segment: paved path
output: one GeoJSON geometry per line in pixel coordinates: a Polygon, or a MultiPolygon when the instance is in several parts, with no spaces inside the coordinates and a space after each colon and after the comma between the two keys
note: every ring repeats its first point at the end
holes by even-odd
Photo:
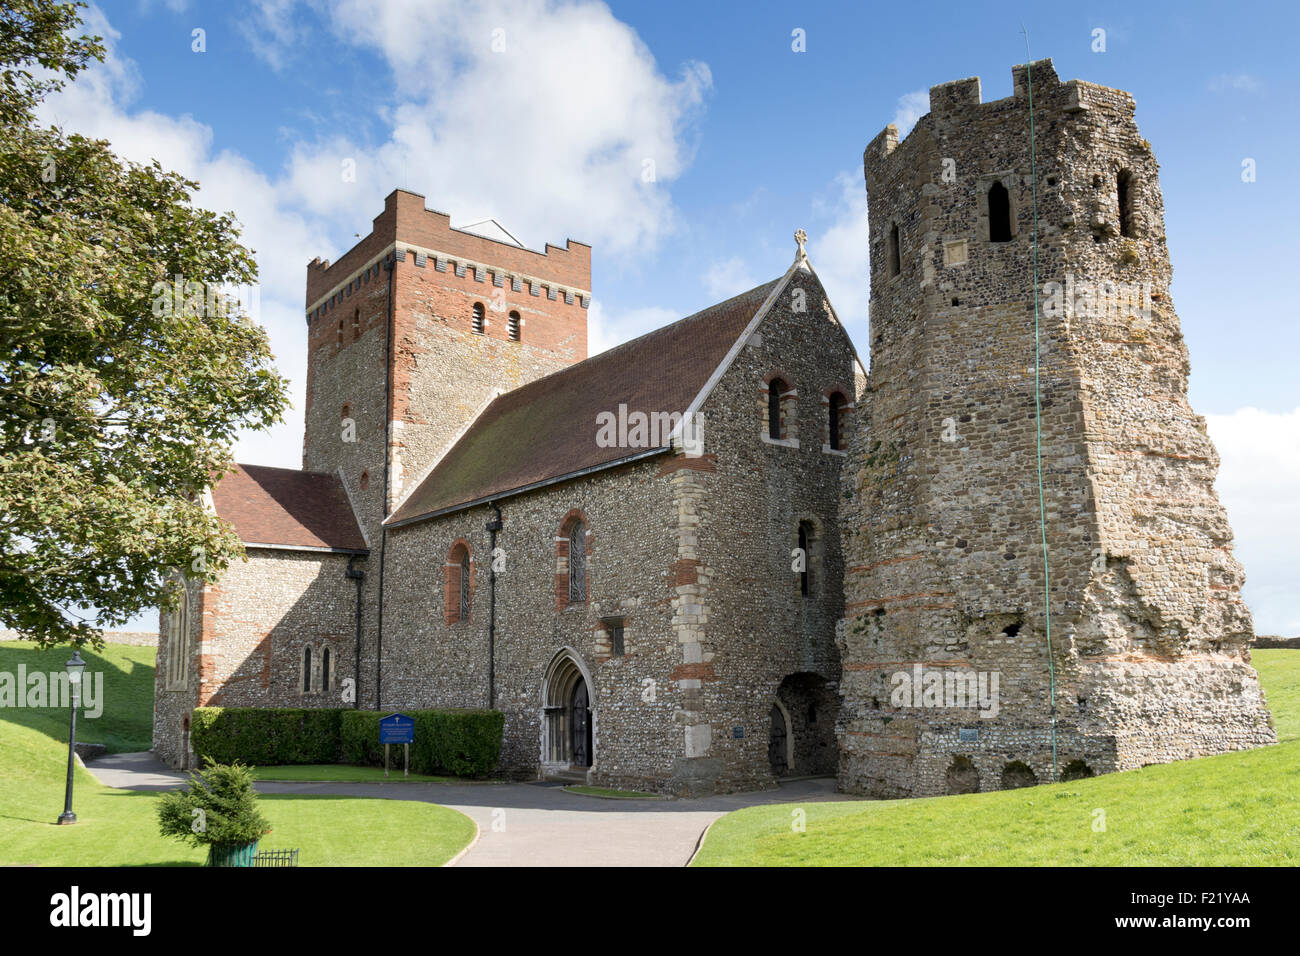
{"type": "MultiPolygon", "coordinates": [[[[532,783],[469,784],[405,783],[258,783],[260,793],[325,794],[432,802],[456,809],[477,821],[480,837],[456,865],[465,866],[685,866],[704,831],[712,821],[732,810],[754,805],[852,799],[835,792],[833,778],[812,778],[790,781],[776,790],[688,799],[656,800],[609,800],[567,793],[558,785],[532,783]]],[[[149,753],[108,755],[86,766],[104,784],[120,789],[149,790],[175,789],[186,777],[167,768],[149,753]]]]}

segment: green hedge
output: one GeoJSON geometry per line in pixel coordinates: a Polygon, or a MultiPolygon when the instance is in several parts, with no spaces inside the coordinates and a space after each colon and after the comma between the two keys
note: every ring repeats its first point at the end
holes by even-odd
{"type": "MultiPolygon", "coordinates": [[[[487,710],[409,710],[403,712],[413,718],[415,725],[414,742],[411,746],[411,772],[425,774],[445,774],[468,777],[486,775],[496,768],[500,756],[504,719],[502,712],[487,710]]],[[[344,711],[341,724],[342,762],[346,764],[383,766],[384,748],[379,742],[379,721],[391,712],[344,711]]],[[[401,766],[401,748],[395,747],[393,766],[401,766]]]]}
{"type": "Polygon", "coordinates": [[[338,762],[340,753],[340,717],[343,712],[337,709],[244,708],[203,707],[194,710],[191,721],[191,744],[201,763],[229,764],[237,761],[251,765],[322,764],[338,762]]]}
{"type": "MultiPolygon", "coordinates": [[[[379,720],[390,713],[347,709],[233,708],[209,707],[194,710],[191,722],[191,744],[201,763],[229,764],[237,761],[255,766],[295,764],[320,764],[383,765],[383,747],[379,742],[379,720]]],[[[501,712],[486,710],[404,710],[415,721],[415,741],[411,748],[411,772],[471,777],[487,775],[498,766],[505,718],[501,712]]],[[[400,746],[392,759],[395,766],[401,766],[400,746]]]]}

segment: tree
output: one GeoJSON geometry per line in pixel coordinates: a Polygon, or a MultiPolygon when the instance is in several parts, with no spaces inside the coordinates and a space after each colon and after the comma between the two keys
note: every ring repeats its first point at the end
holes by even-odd
{"type": "Polygon", "coordinates": [[[252,769],[237,762],[229,765],[211,764],[201,771],[191,771],[188,785],[180,790],[170,791],[159,797],[156,806],[160,835],[174,837],[192,846],[233,847],[255,844],[272,829],[259,810],[252,769]]]}
{"type": "Polygon", "coordinates": [[[68,38],[80,5],[44,0],[4,0],[0,7],[0,424],[0,623],[42,644],[102,642],[97,629],[121,625],[142,610],[175,600],[174,572],[211,581],[243,550],[236,534],[203,504],[206,489],[230,469],[232,440],[243,427],[264,428],[282,419],[287,383],[274,370],[266,334],[227,293],[256,281],[254,254],[239,244],[236,219],[194,207],[190,198],[198,184],[160,167],[126,162],[114,155],[108,143],[35,125],[33,110],[40,98],[104,54],[98,37],[68,38]]]}

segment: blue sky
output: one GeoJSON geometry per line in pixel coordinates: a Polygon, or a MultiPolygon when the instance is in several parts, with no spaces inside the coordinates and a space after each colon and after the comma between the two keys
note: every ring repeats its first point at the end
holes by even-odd
{"type": "Polygon", "coordinates": [[[451,2],[447,0],[234,0],[120,0],[91,9],[91,24],[110,40],[111,58],[46,105],[44,119],[108,139],[130,159],[156,158],[202,183],[201,203],[238,214],[262,270],[258,318],[269,328],[280,368],[293,379],[296,408],[277,432],[244,438],[236,450],[241,461],[295,467],[300,464],[304,334],[302,304],[305,263],[315,256],[335,258],[363,233],[393,187],[415,189],[460,224],[493,215],[534,248],[570,237],[593,244],[592,350],[609,346],[782,273],[792,257],[794,228],[807,229],[811,259],[866,358],[865,198],[861,176],[861,150],[886,123],[914,121],[930,85],[979,74],[986,100],[1010,94],[1012,65],[1025,59],[1025,25],[1035,58],[1052,57],[1059,75],[1128,89],[1137,99],[1137,122],[1159,158],[1174,276],[1173,297],[1192,356],[1192,406],[1207,418],[1223,459],[1219,487],[1234,526],[1259,631],[1300,634],[1295,541],[1300,530],[1300,394],[1295,370],[1300,334],[1289,264],[1300,259],[1300,201],[1294,40],[1300,16],[1290,4],[1254,4],[1230,12],[1209,4],[880,4],[451,2]],[[1255,160],[1256,182],[1242,182],[1242,161],[1255,160]],[[791,49],[796,29],[805,31],[806,51],[791,49]],[[355,182],[339,175],[346,159],[356,165],[355,182]],[[1094,52],[1097,29],[1105,30],[1105,52],[1094,52]],[[643,180],[646,159],[654,161],[654,182],[643,180]]]}

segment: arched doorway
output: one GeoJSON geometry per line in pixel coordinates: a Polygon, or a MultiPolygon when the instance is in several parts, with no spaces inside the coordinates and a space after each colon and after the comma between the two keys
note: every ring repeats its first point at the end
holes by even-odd
{"type": "Polygon", "coordinates": [[[778,777],[791,774],[806,776],[834,775],[838,768],[838,749],[835,731],[839,708],[839,698],[835,687],[818,674],[810,672],[799,672],[785,676],[779,685],[770,712],[769,762],[773,775],[778,777]]]}
{"type": "Polygon", "coordinates": [[[773,703],[770,713],[769,744],[769,763],[774,776],[785,776],[790,770],[790,762],[792,738],[790,728],[789,716],[783,705],[778,701],[773,703]]]}
{"type": "Polygon", "coordinates": [[[566,649],[556,656],[548,668],[544,681],[543,696],[543,762],[553,769],[586,769],[594,765],[594,725],[591,686],[585,670],[574,653],[566,649]]]}
{"type": "Polygon", "coordinates": [[[569,711],[571,716],[571,765],[578,767],[589,767],[591,763],[591,727],[589,697],[585,680],[579,678],[570,699],[569,711]]]}

